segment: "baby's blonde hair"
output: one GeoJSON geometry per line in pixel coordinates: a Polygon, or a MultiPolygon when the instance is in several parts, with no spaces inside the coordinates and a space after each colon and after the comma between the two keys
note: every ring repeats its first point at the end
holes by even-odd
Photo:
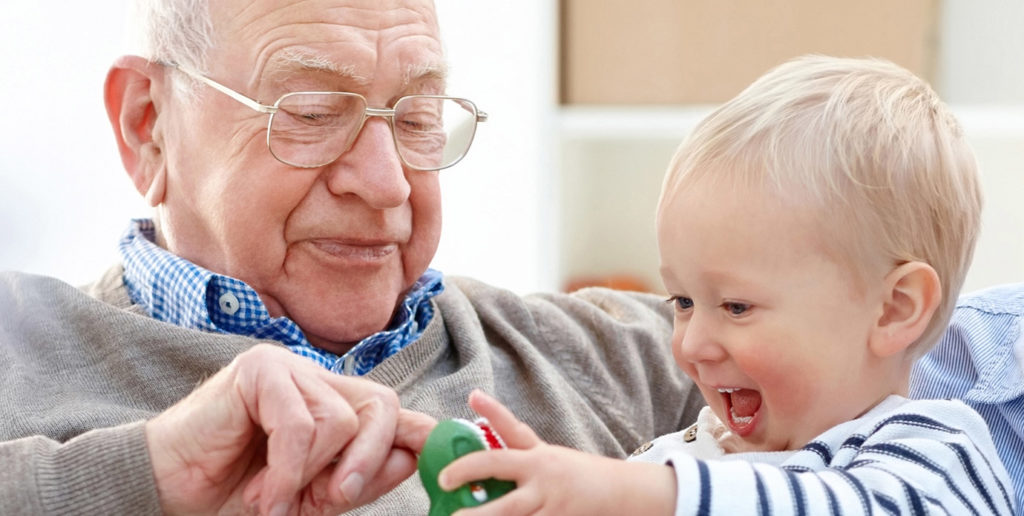
{"type": "Polygon", "coordinates": [[[980,223],[981,197],[976,161],[957,121],[929,85],[908,71],[885,60],[804,56],[787,62],[770,71],[702,121],[677,150],[664,181],[660,204],[666,206],[680,189],[699,179],[753,187],[799,209],[810,209],[821,221],[823,233],[834,251],[861,281],[868,272],[862,264],[889,260],[893,266],[915,260],[930,264],[936,271],[943,289],[942,301],[929,327],[911,348],[914,357],[930,349],[945,328],[969,266],[980,223]]]}

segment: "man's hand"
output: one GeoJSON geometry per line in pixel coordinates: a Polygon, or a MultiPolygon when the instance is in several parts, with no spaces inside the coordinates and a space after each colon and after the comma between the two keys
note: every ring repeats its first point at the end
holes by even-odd
{"type": "Polygon", "coordinates": [[[516,482],[517,487],[501,497],[477,507],[456,511],[455,516],[498,515],[565,515],[673,514],[676,494],[675,475],[671,467],[650,463],[630,462],[588,454],[567,448],[544,443],[527,425],[521,422],[499,402],[480,391],[473,391],[468,402],[478,414],[487,418],[490,424],[506,443],[509,449],[474,452],[457,459],[444,469],[439,476],[439,486],[450,491],[468,482],[492,477],[516,482]]]}
{"type": "Polygon", "coordinates": [[[368,380],[337,375],[285,349],[270,345],[259,345],[242,354],[180,402],[146,423],[146,436],[163,510],[171,514],[257,511],[262,514],[334,514],[362,505],[387,492],[415,471],[415,457],[435,422],[429,416],[400,409],[397,395],[392,390],[368,380]]]}

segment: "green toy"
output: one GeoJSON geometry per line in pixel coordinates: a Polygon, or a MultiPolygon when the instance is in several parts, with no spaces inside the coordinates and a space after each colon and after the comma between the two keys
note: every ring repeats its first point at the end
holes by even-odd
{"type": "Polygon", "coordinates": [[[458,509],[477,506],[494,499],[510,491],[517,486],[514,482],[491,478],[466,484],[452,491],[445,491],[437,484],[437,477],[441,470],[458,457],[476,451],[506,448],[505,444],[484,418],[472,422],[462,419],[452,419],[441,421],[429,435],[421,452],[418,462],[419,475],[431,501],[429,516],[448,516],[458,509]]]}

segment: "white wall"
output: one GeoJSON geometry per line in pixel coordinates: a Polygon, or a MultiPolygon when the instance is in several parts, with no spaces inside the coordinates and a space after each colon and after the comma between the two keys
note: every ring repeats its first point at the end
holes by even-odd
{"type": "Polygon", "coordinates": [[[114,246],[129,217],[147,214],[122,170],[102,102],[102,86],[106,71],[122,44],[123,2],[40,2],[29,0],[6,0],[0,14],[0,91],[3,107],[0,124],[0,269],[14,269],[55,275],[77,283],[93,277],[115,258],[114,246]]]}
{"type": "Polygon", "coordinates": [[[1024,3],[1019,0],[944,0],[941,24],[941,39],[936,82],[939,93],[956,109],[979,159],[985,200],[981,233],[973,264],[965,283],[965,290],[972,290],[1000,283],[1024,281],[1024,173],[1024,29],[1024,3]]]}
{"type": "MultiPolygon", "coordinates": [[[[115,245],[129,218],[150,214],[124,174],[102,104],[102,83],[111,61],[124,52],[126,0],[63,1],[5,0],[0,10],[0,99],[4,100],[0,124],[0,270],[14,269],[57,276],[75,284],[89,281],[116,259],[115,245]]],[[[481,126],[473,149],[461,165],[443,172],[445,232],[434,265],[446,272],[470,275],[523,292],[550,287],[553,281],[552,259],[543,249],[553,249],[543,221],[550,218],[549,170],[541,133],[554,109],[554,82],[554,3],[540,0],[495,3],[470,0],[436,0],[453,71],[450,91],[471,98],[492,117],[481,126]]]]}
{"type": "Polygon", "coordinates": [[[435,0],[451,69],[450,93],[471,97],[491,118],[480,126],[469,157],[453,169],[443,171],[445,229],[435,262],[445,272],[476,277],[523,293],[539,290],[550,290],[556,287],[556,232],[557,195],[552,134],[557,100],[556,62],[556,2],[549,0],[484,1],[478,0],[435,0]]]}
{"type": "Polygon", "coordinates": [[[940,21],[940,51],[937,66],[937,85],[946,101],[957,104],[1024,104],[1024,2],[1016,0],[945,0],[941,3],[943,14],[940,21]]]}

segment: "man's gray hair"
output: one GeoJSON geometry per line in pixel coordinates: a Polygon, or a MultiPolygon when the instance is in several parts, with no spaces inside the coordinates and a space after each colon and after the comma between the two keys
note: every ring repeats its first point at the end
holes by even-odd
{"type": "Polygon", "coordinates": [[[130,27],[135,31],[134,38],[138,53],[151,61],[181,64],[206,73],[206,54],[212,43],[213,31],[208,0],[134,0],[130,20],[130,27]]]}

